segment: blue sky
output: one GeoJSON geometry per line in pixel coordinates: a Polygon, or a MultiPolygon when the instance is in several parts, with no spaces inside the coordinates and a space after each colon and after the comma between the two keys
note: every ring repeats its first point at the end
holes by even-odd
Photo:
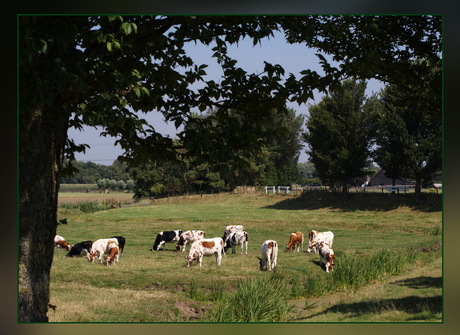
{"type": "MultiPolygon", "coordinates": [[[[228,47],[229,55],[238,61],[237,65],[250,73],[259,73],[263,71],[264,61],[274,64],[280,64],[285,70],[286,75],[293,74],[298,77],[301,70],[312,69],[321,74],[322,70],[314,50],[309,49],[302,45],[295,45],[287,44],[281,34],[254,46],[251,40],[245,39],[236,46],[228,47]]],[[[80,161],[91,161],[98,164],[111,165],[116,158],[123,153],[121,148],[114,145],[116,138],[99,136],[102,130],[92,127],[84,127],[82,132],[71,128],[67,134],[78,144],[87,143],[90,147],[85,154],[76,153],[76,159],[80,161]]],[[[211,48],[192,43],[185,48],[189,55],[197,64],[205,64],[210,65],[206,69],[208,76],[205,80],[212,79],[218,82],[222,75],[221,69],[211,57],[213,53],[211,48]]],[[[149,123],[153,124],[156,130],[173,138],[177,131],[174,125],[164,122],[163,114],[153,111],[143,116],[149,123]]],[[[314,104],[320,101],[321,95],[316,92],[314,100],[308,101],[306,105],[300,105],[289,102],[288,107],[293,108],[300,114],[307,115],[308,111],[308,104],[314,104]]],[[[367,94],[377,93],[383,86],[381,82],[373,80],[368,83],[367,94]]],[[[299,161],[304,162],[309,158],[303,149],[299,161]]]]}

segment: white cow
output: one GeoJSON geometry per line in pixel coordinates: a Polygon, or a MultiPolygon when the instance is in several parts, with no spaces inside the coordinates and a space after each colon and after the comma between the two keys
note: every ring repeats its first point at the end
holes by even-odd
{"type": "Polygon", "coordinates": [[[235,246],[239,245],[241,249],[241,254],[245,253],[246,254],[247,254],[248,246],[248,236],[247,232],[243,231],[235,231],[237,232],[233,232],[228,235],[225,241],[224,251],[227,252],[227,249],[230,248],[232,249],[232,254],[235,254],[235,246]]]}
{"type": "Polygon", "coordinates": [[[278,243],[276,241],[272,240],[266,240],[262,245],[261,250],[262,258],[256,257],[260,260],[259,261],[260,270],[264,270],[265,266],[266,267],[268,271],[274,271],[277,264],[278,247],[278,243]]]}
{"type": "Polygon", "coordinates": [[[205,232],[201,230],[189,230],[184,232],[180,235],[178,243],[176,245],[176,250],[184,252],[186,248],[187,243],[192,243],[205,237],[205,232]]]}
{"type": "Polygon", "coordinates": [[[99,258],[99,261],[102,265],[102,259],[104,254],[108,253],[108,247],[112,244],[116,244],[117,248],[118,246],[118,240],[115,238],[110,238],[106,239],[99,239],[94,242],[93,243],[90,251],[87,255],[87,259],[89,262],[93,262],[95,256],[99,258]]]}
{"type": "Polygon", "coordinates": [[[244,226],[240,225],[230,225],[225,228],[224,234],[225,235],[221,238],[225,241],[228,235],[233,232],[240,231],[244,231],[244,226]]]}
{"type": "Polygon", "coordinates": [[[330,247],[332,247],[334,238],[334,234],[330,231],[324,232],[320,232],[315,230],[311,230],[309,233],[309,242],[307,252],[311,253],[312,249],[315,253],[318,253],[318,244],[314,243],[317,242],[324,241],[328,243],[330,247]]]}
{"type": "Polygon", "coordinates": [[[186,263],[185,267],[190,267],[193,261],[196,260],[201,269],[202,264],[203,256],[210,256],[215,255],[216,259],[216,265],[219,266],[221,265],[224,243],[223,239],[218,237],[219,238],[204,239],[198,240],[192,243],[188,256],[185,256],[186,263]]]}

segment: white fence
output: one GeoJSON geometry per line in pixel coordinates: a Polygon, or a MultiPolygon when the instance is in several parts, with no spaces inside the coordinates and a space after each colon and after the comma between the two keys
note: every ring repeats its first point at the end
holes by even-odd
{"type": "Polygon", "coordinates": [[[274,186],[265,186],[265,194],[289,194],[290,190],[290,187],[288,186],[278,186],[277,188],[274,186]]]}

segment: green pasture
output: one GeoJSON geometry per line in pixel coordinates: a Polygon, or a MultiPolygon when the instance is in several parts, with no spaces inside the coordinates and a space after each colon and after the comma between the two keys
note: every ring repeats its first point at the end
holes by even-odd
{"type": "MultiPolygon", "coordinates": [[[[431,263],[433,258],[441,258],[440,253],[419,252],[432,248],[442,240],[442,216],[439,197],[427,200],[423,205],[413,206],[405,195],[383,195],[345,200],[321,199],[314,195],[299,197],[268,195],[220,195],[177,197],[161,199],[150,205],[127,205],[123,207],[86,214],[66,208],[59,209],[59,219],[67,218],[67,224],[59,225],[57,233],[65,237],[70,244],[118,235],[124,236],[127,240],[124,254],[117,265],[110,266],[88,263],[85,258],[66,258],[64,251],[56,251],[51,272],[50,322],[223,322],[228,321],[222,311],[239,299],[236,294],[248,290],[255,293],[270,280],[280,295],[273,305],[280,306],[280,301],[316,298],[337,292],[354,292],[358,287],[331,285],[329,281],[344,273],[340,270],[359,260],[374,255],[373,260],[383,256],[374,253],[390,251],[409,255],[398,269],[398,273],[431,263]],[[214,257],[205,258],[202,269],[195,265],[185,269],[184,253],[176,252],[173,244],[166,244],[164,251],[150,252],[157,233],[164,230],[204,229],[207,237],[222,237],[225,226],[231,224],[243,224],[249,236],[249,255],[228,254],[217,268],[214,257]],[[336,271],[328,275],[319,265],[319,255],[305,253],[306,247],[299,253],[288,253],[283,251],[292,231],[301,231],[307,234],[310,229],[333,231],[335,235],[336,271]],[[277,271],[273,274],[257,270],[261,244],[268,239],[275,239],[280,245],[277,271]],[[329,283],[327,287],[320,288],[319,295],[308,293],[313,284],[324,281],[329,283]],[[413,257],[416,252],[422,256],[413,257]]],[[[286,321],[305,320],[296,316],[296,309],[287,304],[278,314],[284,313],[281,319],[254,319],[262,322],[271,320],[286,321]]],[[[384,280],[385,276],[394,274],[385,269],[376,280],[384,280]]],[[[261,295],[268,290],[261,288],[261,295]]],[[[248,301],[244,309],[251,305],[248,301]]]]}

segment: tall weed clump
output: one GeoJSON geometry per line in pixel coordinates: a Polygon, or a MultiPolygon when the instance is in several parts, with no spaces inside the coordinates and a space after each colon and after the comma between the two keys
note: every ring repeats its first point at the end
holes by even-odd
{"type": "Polygon", "coordinates": [[[289,292],[282,277],[272,276],[269,278],[260,278],[258,279],[250,278],[238,281],[237,287],[235,292],[223,298],[213,310],[212,314],[209,318],[209,322],[282,322],[287,320],[290,312],[292,309],[287,300],[289,292]]]}
{"type": "Polygon", "coordinates": [[[416,250],[403,250],[391,251],[387,249],[383,249],[369,256],[351,255],[343,254],[340,258],[336,259],[336,265],[333,272],[320,276],[308,276],[304,285],[306,297],[317,297],[333,291],[344,291],[348,289],[355,290],[375,280],[381,280],[388,275],[395,275],[401,273],[406,267],[414,262],[420,255],[416,250]]]}

